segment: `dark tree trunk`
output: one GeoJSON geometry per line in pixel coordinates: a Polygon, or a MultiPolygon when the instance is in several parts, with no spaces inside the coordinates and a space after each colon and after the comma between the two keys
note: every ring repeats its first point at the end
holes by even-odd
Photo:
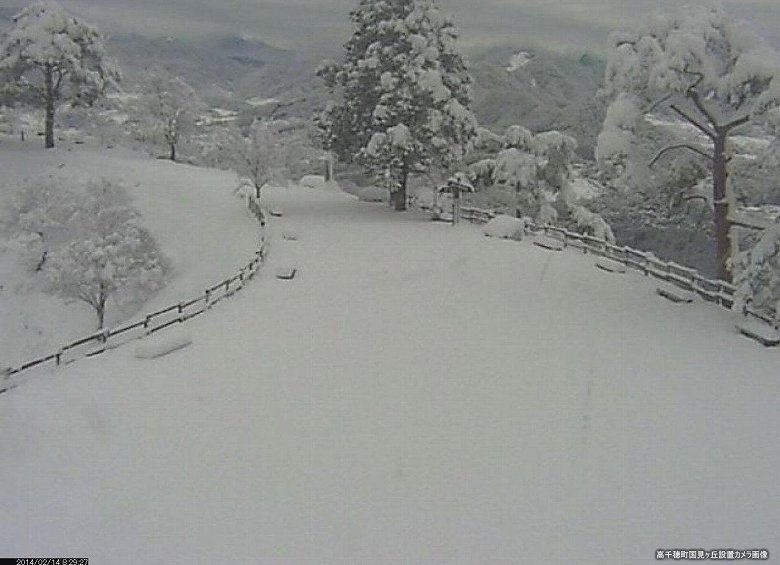
{"type": "Polygon", "coordinates": [[[176,145],[174,144],[170,144],[170,153],[169,158],[172,162],[176,160],[176,145]]]}
{"type": "Polygon", "coordinates": [[[45,148],[54,148],[55,145],[53,132],[54,128],[55,104],[54,80],[53,71],[51,67],[47,65],[44,70],[45,86],[44,100],[45,104],[45,148]]]}
{"type": "Polygon", "coordinates": [[[98,323],[97,329],[99,330],[103,329],[104,323],[106,301],[107,299],[103,285],[101,283],[100,293],[96,307],[96,311],[98,323]]]}
{"type": "Polygon", "coordinates": [[[41,258],[36,266],[35,271],[38,272],[42,271],[43,268],[47,259],[48,254],[48,250],[44,250],[42,254],[41,258]]]}
{"type": "Polygon", "coordinates": [[[726,151],[726,142],[727,134],[719,131],[714,141],[713,164],[713,188],[716,241],[717,274],[720,279],[731,282],[731,272],[728,267],[731,251],[729,208],[730,203],[727,192],[728,173],[726,151]]]}
{"type": "Polygon", "coordinates": [[[401,174],[400,185],[397,190],[393,192],[393,199],[394,209],[397,211],[403,211],[407,210],[407,188],[409,172],[408,165],[404,164],[401,170],[401,174]]]}

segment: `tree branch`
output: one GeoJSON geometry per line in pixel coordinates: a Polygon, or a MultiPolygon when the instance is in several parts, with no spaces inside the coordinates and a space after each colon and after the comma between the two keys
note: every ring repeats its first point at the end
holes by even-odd
{"type": "Polygon", "coordinates": [[[733,120],[722,126],[721,125],[721,129],[726,132],[730,131],[730,130],[745,124],[750,121],[750,115],[745,115],[733,120]]]}
{"type": "Polygon", "coordinates": [[[673,97],[674,93],[670,93],[665,96],[654,102],[648,107],[642,110],[642,114],[648,114],[654,111],[658,107],[673,97]]]}
{"type": "Polygon", "coordinates": [[[687,149],[700,155],[712,161],[713,156],[705,151],[691,144],[685,143],[681,143],[665,147],[659,151],[651,161],[648,166],[652,168],[662,156],[671,151],[679,149],[687,149]]]}
{"type": "Polygon", "coordinates": [[[713,128],[718,128],[718,121],[708,109],[704,105],[701,99],[699,92],[695,89],[696,85],[689,88],[686,94],[687,97],[692,100],[695,106],[707,119],[713,128]]]}
{"type": "Polygon", "coordinates": [[[688,122],[704,133],[708,137],[714,141],[717,138],[716,133],[705,126],[701,124],[694,118],[689,115],[683,111],[675,105],[671,105],[670,108],[676,113],[688,122]]]}

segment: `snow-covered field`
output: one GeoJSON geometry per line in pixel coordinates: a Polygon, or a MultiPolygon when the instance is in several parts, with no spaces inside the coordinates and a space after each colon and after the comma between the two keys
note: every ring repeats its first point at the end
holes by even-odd
{"type": "MultiPolygon", "coordinates": [[[[250,260],[256,247],[257,226],[238,198],[230,197],[236,186],[235,176],[229,173],[152,159],[143,155],[120,149],[107,150],[63,144],[55,150],[45,151],[36,139],[23,144],[7,138],[0,145],[0,207],[10,191],[26,180],[50,173],[66,178],[107,178],[120,180],[127,186],[148,227],[172,262],[173,270],[168,286],[142,308],[144,312],[150,312],[183,299],[199,295],[207,287],[232,274],[250,260]]],[[[57,349],[68,341],[95,331],[94,314],[86,304],[69,304],[40,292],[42,281],[36,281],[21,263],[21,255],[15,246],[5,247],[0,244],[0,367],[11,366],[57,349]]],[[[109,306],[107,322],[111,326],[122,318],[122,314],[109,306]]]]}
{"type": "MultiPolygon", "coordinates": [[[[7,555],[81,555],[103,563],[459,564],[652,564],[658,548],[780,548],[779,354],[734,334],[731,314],[703,304],[676,306],[655,296],[653,282],[637,274],[611,275],[593,267],[593,258],[572,252],[550,253],[531,244],[485,238],[476,226],[436,224],[413,212],[403,214],[332,191],[295,188],[268,191],[267,202],[285,213],[270,224],[274,239],[269,263],[247,289],[189,324],[193,345],[157,360],[136,359],[130,346],[49,374],[39,374],[0,398],[0,553],[7,555]],[[276,280],[276,269],[290,266],[299,269],[293,281],[276,280]],[[279,237],[282,232],[295,233],[297,242],[279,237]]],[[[223,249],[239,246],[231,229],[205,210],[199,218],[180,218],[213,235],[223,249]]],[[[201,257],[220,262],[220,251],[210,248],[201,257]]]]}

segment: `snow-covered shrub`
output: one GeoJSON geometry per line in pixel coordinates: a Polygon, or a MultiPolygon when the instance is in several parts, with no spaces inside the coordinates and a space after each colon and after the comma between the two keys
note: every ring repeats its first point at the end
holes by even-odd
{"type": "Polygon", "coordinates": [[[298,184],[310,188],[322,188],[326,182],[324,176],[320,175],[305,175],[300,179],[298,184]]]}
{"type": "Polygon", "coordinates": [[[530,222],[530,218],[517,218],[505,215],[498,215],[487,223],[483,228],[483,233],[487,236],[491,237],[518,240],[522,240],[525,234],[526,228],[530,222]]]}
{"type": "Polygon", "coordinates": [[[735,309],[741,310],[744,305],[748,303],[760,310],[774,309],[776,313],[780,313],[780,222],[764,231],[756,244],[750,249],[739,254],[734,261],[734,282],[737,289],[735,297],[735,309]]]}
{"type": "Polygon", "coordinates": [[[572,219],[577,226],[581,230],[609,243],[615,243],[615,237],[610,226],[600,215],[588,210],[584,207],[579,205],[571,206],[571,215],[572,219]]]}

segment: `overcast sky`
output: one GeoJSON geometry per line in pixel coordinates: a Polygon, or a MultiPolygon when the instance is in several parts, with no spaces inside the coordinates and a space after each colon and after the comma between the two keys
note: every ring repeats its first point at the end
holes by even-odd
{"type": "MultiPolygon", "coordinates": [[[[195,36],[206,33],[235,34],[260,39],[281,47],[337,50],[350,32],[347,14],[358,0],[59,0],[66,8],[92,21],[108,33],[133,32],[150,35],[195,36]]],[[[585,50],[601,52],[610,30],[629,28],[657,9],[683,3],[678,0],[438,0],[439,6],[453,15],[467,47],[497,44],[524,46],[541,45],[560,50],[585,50]]],[[[721,0],[721,4],[736,18],[748,20],[757,31],[780,49],[780,0],[721,0]]],[[[25,6],[25,0],[1,0],[13,6],[25,6]]]]}

